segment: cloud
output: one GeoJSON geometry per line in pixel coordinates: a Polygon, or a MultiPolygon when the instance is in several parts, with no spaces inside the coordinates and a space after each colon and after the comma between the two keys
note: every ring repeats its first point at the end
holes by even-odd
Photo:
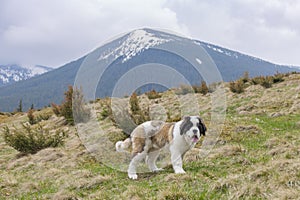
{"type": "Polygon", "coordinates": [[[202,40],[250,54],[278,63],[300,65],[300,59],[298,55],[300,51],[300,2],[292,0],[268,0],[264,1],[256,0],[201,1],[195,0],[102,0],[46,0],[42,1],[36,0],[1,0],[0,5],[0,64],[15,62],[30,64],[42,64],[50,66],[59,66],[84,55],[116,35],[138,28],[145,27],[168,29],[202,40]]]}
{"type": "Polygon", "coordinates": [[[256,0],[246,0],[242,1],[236,0],[220,1],[222,0],[210,1],[182,0],[180,1],[170,1],[170,6],[177,15],[178,21],[187,25],[189,33],[195,38],[210,42],[233,49],[281,64],[289,64],[300,65],[300,60],[298,55],[300,51],[300,2],[291,0],[284,1],[276,0],[268,0],[264,1],[256,0]]]}
{"type": "Polygon", "coordinates": [[[5,61],[9,62],[14,61],[25,63],[36,63],[57,66],[81,56],[95,48],[102,43],[114,36],[141,27],[155,27],[181,31],[182,29],[177,22],[176,13],[165,7],[163,0],[146,1],[135,0],[123,1],[112,0],[108,1],[100,0],[89,0],[85,1],[75,0],[51,0],[47,1],[31,0],[24,1],[16,0],[6,0],[0,2],[0,17],[6,23],[0,25],[0,40],[1,44],[0,51],[0,61],[5,61]]]}

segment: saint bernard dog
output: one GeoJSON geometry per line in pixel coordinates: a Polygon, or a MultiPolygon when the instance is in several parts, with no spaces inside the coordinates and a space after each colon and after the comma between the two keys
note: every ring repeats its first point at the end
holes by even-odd
{"type": "Polygon", "coordinates": [[[131,153],[132,157],[128,170],[128,175],[130,179],[137,179],[136,167],[144,158],[150,170],[154,172],[162,170],[156,166],[156,161],[159,155],[160,149],[166,147],[170,150],[171,156],[171,162],[175,173],[185,173],[182,167],[182,160],[185,153],[189,150],[194,147],[199,140],[202,135],[205,137],[206,127],[203,121],[200,117],[196,116],[186,116],[180,121],[173,123],[168,123],[161,121],[148,121],[141,124],[134,129],[129,138],[124,141],[119,141],[115,144],[117,152],[123,152],[127,150],[132,147],[131,153]]]}

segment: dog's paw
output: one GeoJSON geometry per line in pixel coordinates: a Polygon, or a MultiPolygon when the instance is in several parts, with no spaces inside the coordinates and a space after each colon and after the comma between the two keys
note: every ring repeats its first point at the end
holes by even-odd
{"type": "Polygon", "coordinates": [[[128,173],[128,177],[131,179],[136,180],[138,176],[136,175],[138,174],[135,174],[131,173],[133,174],[128,173]]]}
{"type": "Polygon", "coordinates": [[[165,170],[161,168],[157,168],[152,171],[156,173],[159,172],[165,170]]]}
{"type": "Polygon", "coordinates": [[[186,172],[182,169],[178,169],[174,171],[176,172],[174,173],[179,174],[185,174],[186,172]]]}

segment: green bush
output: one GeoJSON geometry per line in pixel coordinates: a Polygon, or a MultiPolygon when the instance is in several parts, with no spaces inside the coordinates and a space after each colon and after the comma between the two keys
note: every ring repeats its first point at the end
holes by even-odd
{"type": "Polygon", "coordinates": [[[107,106],[108,107],[103,107],[101,113],[100,111],[101,118],[102,120],[107,118],[111,116],[112,114],[111,108],[107,106]]]}
{"type": "Polygon", "coordinates": [[[104,99],[100,101],[101,106],[101,110],[102,109],[100,113],[101,117],[102,120],[108,118],[109,118],[113,121],[115,121],[113,117],[113,114],[111,106],[111,99],[107,97],[107,98],[104,99]]]}
{"type": "Polygon", "coordinates": [[[76,87],[73,91],[72,96],[72,115],[75,119],[75,122],[79,123],[82,122],[87,122],[90,118],[91,114],[90,109],[86,106],[82,89],[78,89],[76,87]]]}
{"type": "Polygon", "coordinates": [[[37,123],[43,120],[45,121],[49,119],[51,116],[51,114],[41,114],[37,116],[36,119],[36,123],[37,123]]]}
{"type": "Polygon", "coordinates": [[[131,96],[129,102],[130,100],[130,108],[133,114],[138,114],[140,111],[141,110],[138,103],[138,98],[136,93],[133,93],[131,96]]]}
{"type": "Polygon", "coordinates": [[[277,83],[285,81],[284,80],[284,74],[278,73],[274,75],[273,78],[273,83],[277,83]]]}
{"type": "Polygon", "coordinates": [[[54,103],[51,103],[52,109],[52,110],[56,116],[60,116],[61,114],[61,110],[60,106],[54,103]]]}
{"type": "Polygon", "coordinates": [[[180,87],[175,90],[175,94],[180,95],[184,95],[189,93],[193,93],[194,91],[192,87],[188,85],[183,85],[183,84],[179,86],[180,87]]]}
{"type": "Polygon", "coordinates": [[[223,83],[219,82],[213,82],[215,83],[211,83],[208,87],[208,92],[212,93],[216,91],[218,87],[223,83]]]}
{"type": "Polygon", "coordinates": [[[161,98],[161,94],[160,94],[154,90],[152,90],[150,91],[145,93],[149,99],[154,99],[161,98]]]}
{"type": "Polygon", "coordinates": [[[262,86],[266,88],[268,88],[272,87],[272,84],[275,83],[283,82],[284,80],[284,76],[286,75],[278,73],[273,76],[258,76],[251,79],[251,83],[254,85],[260,84],[262,86]]]}
{"type": "Polygon", "coordinates": [[[85,107],[84,106],[84,99],[82,90],[75,88],[74,90],[72,86],[68,86],[68,90],[64,93],[65,97],[65,98],[61,105],[57,105],[53,103],[52,104],[52,109],[56,116],[63,116],[66,120],[68,124],[73,125],[74,125],[74,115],[76,118],[76,122],[84,122],[88,120],[90,116],[90,110],[85,107]]]}
{"type": "Polygon", "coordinates": [[[111,100],[108,96],[107,98],[99,100],[98,102],[100,102],[101,108],[100,116],[100,120],[105,120],[103,119],[109,118],[115,125],[116,123],[116,121],[114,117],[111,105],[111,100]]]}
{"type": "Polygon", "coordinates": [[[254,77],[251,79],[251,83],[254,85],[257,85],[261,83],[262,81],[262,76],[257,76],[259,77],[254,77]]]}
{"type": "Polygon", "coordinates": [[[249,72],[246,71],[241,79],[242,82],[243,80],[243,83],[249,82],[250,78],[249,80],[249,72]]]}
{"type": "Polygon", "coordinates": [[[44,129],[40,124],[37,128],[33,129],[30,125],[26,125],[22,124],[23,127],[19,129],[14,128],[10,130],[7,126],[3,128],[4,138],[5,142],[10,146],[19,151],[23,153],[28,154],[28,153],[33,154],[43,149],[50,147],[56,147],[62,145],[63,145],[66,135],[64,131],[59,130],[54,133],[50,133],[49,129],[44,129]]]}
{"type": "Polygon", "coordinates": [[[73,111],[72,108],[73,91],[73,87],[72,86],[68,86],[68,90],[64,93],[65,97],[65,99],[63,103],[61,105],[61,115],[66,119],[69,124],[74,125],[73,111]]]}
{"type": "Polygon", "coordinates": [[[34,112],[34,110],[33,109],[29,109],[27,113],[27,116],[30,124],[32,125],[36,123],[36,120],[33,114],[34,112]]]}
{"type": "Polygon", "coordinates": [[[273,83],[273,78],[270,76],[265,76],[267,77],[262,77],[260,85],[264,87],[265,88],[271,88],[273,83]]]}
{"type": "Polygon", "coordinates": [[[243,81],[242,80],[238,80],[238,81],[233,82],[235,81],[233,81],[229,83],[230,85],[229,84],[230,90],[234,93],[243,93],[244,91],[245,86],[243,81]]]}
{"type": "Polygon", "coordinates": [[[31,125],[37,124],[38,123],[42,121],[43,120],[47,120],[52,116],[49,114],[42,114],[35,117],[34,114],[34,109],[29,109],[27,113],[28,121],[31,125]]]}
{"type": "Polygon", "coordinates": [[[200,85],[201,86],[196,85],[192,86],[194,90],[195,93],[200,93],[204,95],[206,95],[209,91],[209,89],[205,81],[202,81],[200,85]]]}
{"type": "Polygon", "coordinates": [[[149,108],[145,111],[144,111],[140,108],[139,103],[138,97],[136,93],[133,93],[130,98],[129,103],[130,103],[131,115],[132,118],[136,124],[140,124],[144,122],[149,120],[150,119],[149,114],[149,108]]]}

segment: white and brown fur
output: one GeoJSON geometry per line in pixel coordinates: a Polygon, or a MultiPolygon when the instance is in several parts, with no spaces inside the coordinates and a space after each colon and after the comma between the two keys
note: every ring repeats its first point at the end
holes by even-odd
{"type": "Polygon", "coordinates": [[[174,123],[166,123],[162,121],[151,121],[145,122],[134,129],[129,138],[124,141],[118,141],[116,144],[116,150],[121,153],[132,146],[132,152],[131,150],[132,159],[129,165],[128,172],[129,178],[133,179],[137,179],[136,168],[138,163],[145,159],[148,166],[151,171],[157,171],[162,170],[157,167],[155,163],[159,155],[160,149],[168,146],[171,154],[171,160],[173,168],[176,173],[185,173],[182,167],[182,159],[184,155],[189,149],[193,148],[203,134],[204,137],[206,131],[206,127],[203,122],[201,118],[197,116],[186,116],[181,121],[174,123]]]}

